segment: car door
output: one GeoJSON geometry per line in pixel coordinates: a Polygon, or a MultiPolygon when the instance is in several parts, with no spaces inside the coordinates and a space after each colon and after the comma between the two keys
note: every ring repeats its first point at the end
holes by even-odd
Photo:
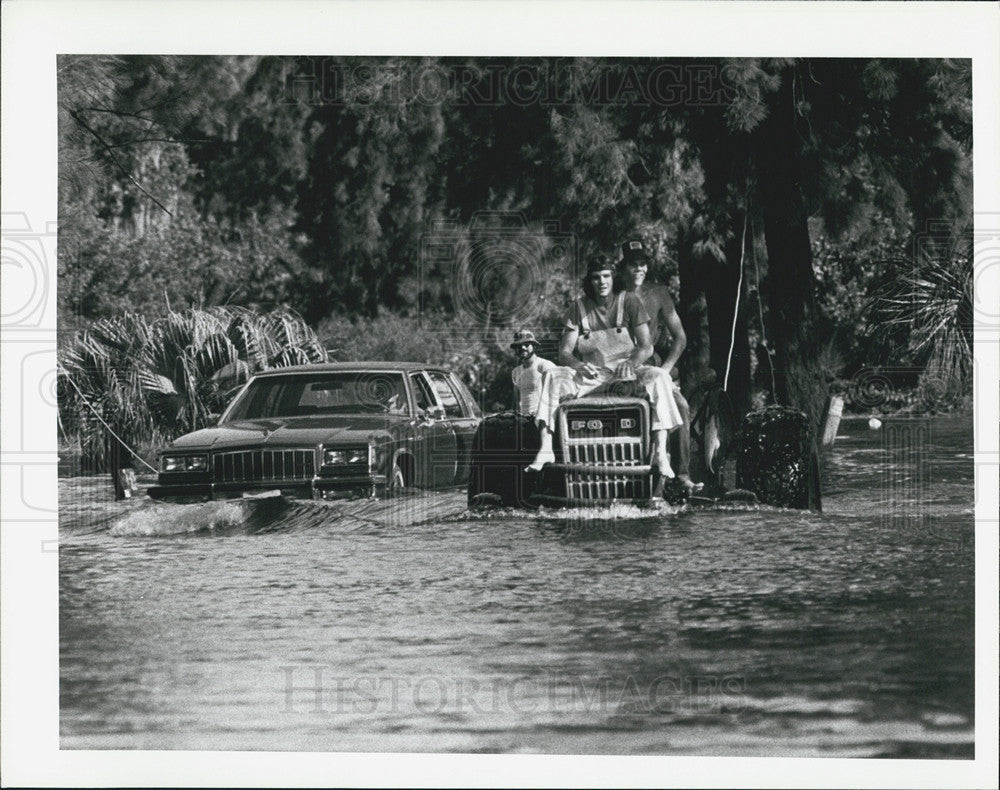
{"type": "Polygon", "coordinates": [[[409,374],[418,412],[415,421],[415,440],[416,465],[415,484],[424,487],[441,487],[453,484],[458,464],[455,432],[447,416],[447,409],[437,396],[435,388],[426,373],[421,372],[409,374]]]}
{"type": "Polygon", "coordinates": [[[468,392],[452,373],[441,371],[429,371],[428,374],[434,385],[436,393],[445,407],[446,419],[450,422],[456,438],[457,462],[455,483],[464,484],[468,481],[471,444],[480,419],[474,412],[474,403],[468,392]]]}

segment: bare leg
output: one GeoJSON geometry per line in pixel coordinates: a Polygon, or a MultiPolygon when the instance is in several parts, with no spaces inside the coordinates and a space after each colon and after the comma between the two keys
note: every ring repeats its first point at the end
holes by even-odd
{"type": "Polygon", "coordinates": [[[677,407],[683,421],[681,425],[676,428],[677,446],[677,456],[676,461],[678,477],[683,481],[690,481],[690,454],[691,450],[690,427],[691,418],[689,404],[679,390],[675,389],[673,393],[677,407]]]}
{"type": "Polygon", "coordinates": [[[541,445],[538,453],[534,461],[525,470],[540,471],[545,464],[554,462],[555,458],[553,448],[553,434],[546,423],[540,421],[539,425],[541,440],[541,445]]]}
{"type": "Polygon", "coordinates": [[[555,458],[553,450],[553,429],[550,427],[554,422],[560,401],[564,398],[573,396],[581,392],[581,386],[575,379],[575,372],[572,368],[558,367],[544,373],[542,383],[542,389],[535,414],[536,422],[540,432],[541,446],[533,462],[527,467],[525,471],[540,471],[544,464],[554,462],[555,458]]]}
{"type": "Polygon", "coordinates": [[[669,478],[673,478],[675,475],[671,466],[667,445],[668,431],[664,429],[658,429],[653,432],[653,451],[651,461],[651,466],[658,470],[663,477],[669,478]]]}
{"type": "Polygon", "coordinates": [[[678,468],[678,479],[689,493],[698,492],[705,486],[701,483],[692,482],[689,471],[690,465],[690,449],[691,445],[690,432],[690,425],[691,421],[689,404],[680,392],[675,389],[674,393],[675,401],[684,423],[674,429],[677,441],[677,453],[676,460],[678,468]]]}

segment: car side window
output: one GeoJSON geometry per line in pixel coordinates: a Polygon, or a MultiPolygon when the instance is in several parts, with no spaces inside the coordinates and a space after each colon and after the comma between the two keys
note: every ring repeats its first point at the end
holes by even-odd
{"type": "Polygon", "coordinates": [[[418,411],[425,412],[433,405],[435,405],[434,398],[429,386],[424,376],[420,374],[413,374],[410,376],[413,387],[416,404],[418,411]]]}
{"type": "Polygon", "coordinates": [[[457,395],[448,379],[447,374],[441,372],[429,371],[428,374],[433,384],[439,400],[444,407],[445,415],[452,418],[460,418],[465,416],[462,406],[457,395]]]}
{"type": "Polygon", "coordinates": [[[482,414],[479,406],[466,386],[460,380],[456,378],[455,374],[451,372],[449,379],[453,387],[459,395],[461,400],[465,402],[467,409],[473,417],[480,418],[482,414]]]}

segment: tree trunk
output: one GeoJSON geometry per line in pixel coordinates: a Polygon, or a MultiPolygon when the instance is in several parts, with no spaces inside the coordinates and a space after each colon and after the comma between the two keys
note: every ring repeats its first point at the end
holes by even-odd
{"type": "Polygon", "coordinates": [[[716,374],[719,387],[724,385],[728,365],[729,373],[726,390],[739,422],[749,410],[751,401],[750,353],[748,331],[747,278],[740,288],[741,260],[741,239],[745,206],[739,205],[736,185],[745,184],[751,157],[749,136],[743,133],[733,134],[725,131],[724,118],[711,116],[698,131],[705,177],[706,209],[712,218],[707,233],[717,241],[724,244],[724,262],[719,262],[714,255],[706,254],[694,261],[694,268],[698,271],[705,295],[710,365],[716,374]],[[734,311],[736,315],[735,340],[733,334],[734,311]]]}
{"type": "Polygon", "coordinates": [[[761,287],[768,308],[767,339],[774,351],[775,385],[779,403],[806,409],[806,404],[793,403],[789,375],[794,376],[808,358],[808,320],[813,312],[813,271],[806,209],[800,185],[799,171],[794,154],[798,147],[798,131],[795,127],[796,113],[792,90],[792,72],[790,68],[783,74],[783,82],[768,116],[755,135],[755,153],[768,261],[768,272],[761,287]]]}
{"type": "Polygon", "coordinates": [[[106,445],[108,453],[108,465],[112,479],[115,500],[119,501],[133,496],[136,488],[135,474],[130,451],[114,436],[109,431],[106,435],[106,445]]]}

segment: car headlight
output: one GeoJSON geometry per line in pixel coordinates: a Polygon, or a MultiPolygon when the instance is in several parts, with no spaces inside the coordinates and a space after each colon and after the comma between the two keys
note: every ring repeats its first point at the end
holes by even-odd
{"type": "Polygon", "coordinates": [[[339,448],[324,448],[323,459],[324,465],[353,464],[371,464],[371,446],[357,446],[357,447],[339,448]]]}
{"type": "Polygon", "coordinates": [[[160,471],[165,472],[200,471],[205,471],[208,467],[207,455],[162,455],[160,461],[160,471]]]}

